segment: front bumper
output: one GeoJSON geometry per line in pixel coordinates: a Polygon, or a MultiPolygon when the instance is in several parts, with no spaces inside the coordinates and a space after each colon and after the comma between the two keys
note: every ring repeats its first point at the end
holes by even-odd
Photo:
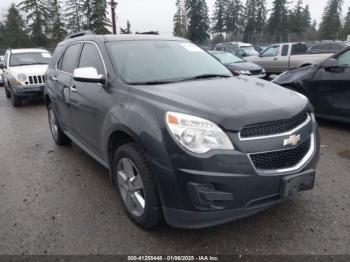
{"type": "MultiPolygon", "coordinates": [[[[312,189],[314,184],[315,170],[319,157],[319,136],[317,124],[313,123],[313,133],[315,137],[315,149],[309,159],[298,170],[287,170],[282,172],[262,173],[255,169],[250,160],[248,155],[250,144],[245,144],[244,148],[240,145],[241,149],[231,152],[216,152],[211,155],[207,155],[201,158],[187,154],[178,149],[177,145],[170,145],[168,151],[171,161],[171,165],[154,161],[154,170],[163,207],[164,217],[168,224],[175,227],[188,228],[201,228],[220,224],[246,217],[266,209],[284,200],[294,193],[312,189]]],[[[273,146],[273,139],[267,141],[269,146],[273,146]]],[[[252,142],[256,147],[258,142],[252,142]]],[[[276,140],[280,142],[281,137],[276,140]]]]}
{"type": "Polygon", "coordinates": [[[22,97],[43,97],[44,95],[44,84],[40,85],[29,85],[13,86],[11,87],[16,95],[22,97]]]}

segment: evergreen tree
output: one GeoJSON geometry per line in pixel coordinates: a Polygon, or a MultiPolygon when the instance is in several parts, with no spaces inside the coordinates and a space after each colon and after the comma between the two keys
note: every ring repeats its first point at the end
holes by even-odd
{"type": "Polygon", "coordinates": [[[312,20],[311,14],[310,11],[309,5],[306,5],[303,11],[304,24],[305,28],[309,28],[311,26],[312,20]]]}
{"type": "Polygon", "coordinates": [[[322,21],[320,25],[320,37],[324,39],[338,39],[339,36],[341,32],[341,12],[342,8],[343,0],[329,0],[323,14],[322,21]]]}
{"type": "Polygon", "coordinates": [[[86,18],[86,23],[84,27],[85,29],[93,31],[97,34],[106,34],[110,33],[109,31],[106,27],[110,26],[110,22],[108,18],[107,17],[107,4],[106,0],[85,0],[84,4],[83,5],[84,14],[86,18]]]}
{"type": "Polygon", "coordinates": [[[289,23],[289,15],[288,17],[289,12],[287,6],[287,0],[274,0],[273,3],[272,13],[271,14],[268,23],[268,30],[271,35],[272,35],[276,42],[287,41],[288,41],[289,23]]]}
{"type": "Polygon", "coordinates": [[[67,23],[66,25],[67,29],[70,33],[74,32],[78,32],[83,30],[84,17],[83,8],[83,4],[81,1],[75,0],[67,0],[65,4],[66,7],[65,12],[67,23]]]}
{"type": "Polygon", "coordinates": [[[210,20],[208,14],[208,8],[205,0],[185,0],[185,6],[187,11],[188,19],[188,38],[192,41],[198,43],[202,43],[208,40],[209,36],[208,32],[210,27],[210,20]]]}
{"type": "Polygon", "coordinates": [[[187,17],[184,0],[177,0],[176,3],[176,12],[173,19],[174,25],[173,32],[175,36],[182,37],[186,37],[187,31],[187,17]]]}
{"type": "Polygon", "coordinates": [[[27,23],[29,23],[28,27],[31,33],[30,36],[32,41],[35,46],[47,46],[48,40],[44,31],[47,27],[47,23],[49,16],[49,12],[47,4],[44,0],[25,0],[19,3],[20,10],[25,12],[27,16],[27,23]]]}
{"type": "Polygon", "coordinates": [[[345,40],[349,34],[350,36],[350,7],[349,7],[345,20],[344,28],[343,28],[342,32],[342,36],[345,40]]]}
{"type": "Polygon", "coordinates": [[[263,37],[263,34],[266,22],[267,11],[266,4],[266,0],[247,0],[246,5],[244,16],[245,20],[244,42],[255,43],[259,37],[261,41],[263,37]]]}
{"type": "Polygon", "coordinates": [[[314,41],[319,40],[318,36],[319,34],[317,28],[317,22],[318,21],[314,20],[309,27],[305,33],[305,40],[310,41],[314,41]]]}
{"type": "Polygon", "coordinates": [[[224,25],[225,31],[226,33],[236,35],[240,32],[242,31],[242,10],[243,8],[241,3],[240,0],[226,0],[225,3],[224,25]]]}
{"type": "Polygon", "coordinates": [[[225,0],[216,0],[215,2],[213,15],[212,20],[212,27],[211,31],[214,33],[222,34],[225,30],[225,2],[228,2],[225,0]]]}
{"type": "Polygon", "coordinates": [[[3,40],[7,46],[7,47],[14,48],[26,47],[31,43],[27,43],[29,42],[29,38],[26,31],[24,21],[19,11],[16,7],[15,4],[11,4],[6,17],[5,24],[4,24],[2,29],[4,36],[3,40]]]}
{"type": "Polygon", "coordinates": [[[296,34],[298,38],[299,41],[302,40],[303,33],[305,32],[306,28],[305,19],[304,15],[303,0],[298,0],[296,5],[294,9],[291,11],[290,18],[290,32],[296,34]]]}
{"type": "Polygon", "coordinates": [[[63,39],[67,33],[65,29],[64,30],[65,24],[61,16],[62,11],[61,6],[61,4],[59,0],[51,0],[51,13],[50,18],[52,22],[52,24],[50,29],[51,37],[51,41],[54,46],[59,42],[63,40],[63,39]]]}

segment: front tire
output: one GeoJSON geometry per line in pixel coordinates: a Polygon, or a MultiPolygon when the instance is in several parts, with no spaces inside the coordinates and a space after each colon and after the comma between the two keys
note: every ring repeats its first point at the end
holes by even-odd
{"type": "Polygon", "coordinates": [[[17,96],[14,92],[12,88],[9,85],[10,93],[11,102],[14,107],[18,107],[21,106],[22,102],[21,97],[17,96]]]}
{"type": "Polygon", "coordinates": [[[4,86],[6,97],[6,98],[10,99],[11,98],[11,94],[7,88],[5,87],[7,86],[4,86]]]}
{"type": "Polygon", "coordinates": [[[64,133],[61,128],[54,112],[52,104],[50,103],[48,106],[48,114],[50,130],[54,141],[57,145],[69,145],[71,141],[64,133]]]}
{"type": "Polygon", "coordinates": [[[162,213],[159,199],[153,175],[148,162],[144,154],[140,149],[136,143],[129,143],[120,147],[115,153],[113,161],[113,177],[125,209],[131,220],[137,225],[145,229],[149,229],[158,225],[161,221],[162,217],[162,213]]]}

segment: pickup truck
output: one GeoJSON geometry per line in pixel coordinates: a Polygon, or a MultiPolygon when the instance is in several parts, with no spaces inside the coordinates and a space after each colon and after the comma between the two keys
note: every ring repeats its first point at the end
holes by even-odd
{"type": "Polygon", "coordinates": [[[246,57],[245,59],[250,62],[256,63],[263,67],[268,75],[275,74],[279,74],[284,72],[290,70],[306,66],[320,63],[324,61],[332,55],[331,53],[327,54],[305,54],[308,49],[307,44],[303,43],[284,43],[282,44],[278,44],[272,45],[268,47],[261,53],[257,56],[253,57],[246,57]]]}

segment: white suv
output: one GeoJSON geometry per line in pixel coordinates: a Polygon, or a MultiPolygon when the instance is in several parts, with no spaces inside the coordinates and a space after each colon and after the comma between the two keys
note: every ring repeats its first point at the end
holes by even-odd
{"type": "Polygon", "coordinates": [[[50,52],[44,49],[8,49],[5,54],[4,62],[0,65],[0,69],[4,69],[3,80],[7,98],[11,99],[13,106],[20,106],[23,98],[38,97],[43,96],[43,94],[45,83],[45,76],[51,56],[50,52]]]}

